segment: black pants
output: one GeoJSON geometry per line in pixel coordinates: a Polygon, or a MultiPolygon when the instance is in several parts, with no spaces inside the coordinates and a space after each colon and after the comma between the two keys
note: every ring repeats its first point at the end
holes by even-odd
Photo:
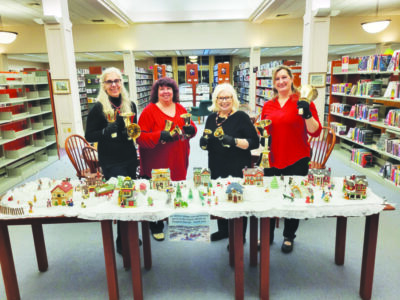
{"type": "MultiPolygon", "coordinates": [[[[296,176],[304,176],[308,174],[310,158],[306,157],[301,159],[295,163],[283,169],[279,169],[275,168],[264,169],[264,176],[291,176],[289,175],[296,176]]],[[[291,219],[285,218],[284,223],[284,227],[283,236],[287,238],[293,239],[297,236],[295,234],[298,228],[299,224],[299,219],[291,219]]],[[[274,233],[275,227],[275,218],[270,218],[270,234],[272,238],[274,233]]]]}
{"type": "MultiPolygon", "coordinates": [[[[228,235],[229,221],[226,219],[217,219],[218,231],[225,233],[228,235]]],[[[246,232],[247,226],[247,217],[243,217],[243,241],[245,241],[246,232]]]]}

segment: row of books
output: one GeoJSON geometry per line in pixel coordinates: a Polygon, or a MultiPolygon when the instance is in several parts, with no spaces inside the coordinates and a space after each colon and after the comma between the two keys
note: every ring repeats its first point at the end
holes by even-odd
{"type": "Polygon", "coordinates": [[[384,121],[385,124],[389,126],[399,127],[400,129],[400,109],[390,109],[388,112],[384,121]]]}
{"type": "Polygon", "coordinates": [[[380,97],[382,94],[382,81],[378,80],[373,81],[369,79],[362,79],[357,82],[357,84],[348,83],[332,84],[332,93],[340,93],[348,95],[359,96],[375,96],[380,97]]]}
{"type": "Polygon", "coordinates": [[[356,128],[349,128],[349,130],[347,134],[347,137],[356,142],[362,144],[367,145],[371,145],[373,142],[373,131],[369,129],[358,127],[354,127],[356,128]]]}
{"type": "Polygon", "coordinates": [[[390,62],[392,57],[392,55],[386,55],[384,54],[380,55],[376,54],[376,55],[365,56],[359,57],[359,61],[358,68],[359,71],[387,71],[390,62]]]}
{"type": "Polygon", "coordinates": [[[400,97],[400,82],[398,81],[390,81],[388,85],[384,94],[384,98],[385,97],[393,99],[397,98],[398,100],[400,97]]]}
{"type": "Polygon", "coordinates": [[[356,104],[352,106],[348,104],[340,103],[332,103],[330,106],[331,112],[341,114],[345,116],[352,117],[359,120],[364,120],[372,122],[376,122],[379,118],[379,108],[382,106],[378,104],[369,105],[365,104],[356,104]]]}
{"type": "Polygon", "coordinates": [[[385,152],[392,154],[392,155],[400,157],[400,139],[392,138],[390,138],[385,141],[385,152]]]}
{"type": "Polygon", "coordinates": [[[363,167],[372,167],[373,165],[373,157],[372,152],[366,149],[353,148],[351,154],[351,160],[357,164],[363,167]]]}
{"type": "Polygon", "coordinates": [[[256,79],[256,84],[258,87],[262,87],[273,88],[272,79],[258,79],[257,81],[256,79]]]}
{"type": "Polygon", "coordinates": [[[330,122],[330,126],[334,131],[337,135],[345,135],[347,130],[347,126],[341,123],[337,122],[330,122]]]}
{"type": "Polygon", "coordinates": [[[380,171],[380,173],[382,176],[384,178],[391,181],[392,182],[396,185],[400,185],[400,165],[389,163],[391,162],[386,162],[382,167],[380,171]]]}

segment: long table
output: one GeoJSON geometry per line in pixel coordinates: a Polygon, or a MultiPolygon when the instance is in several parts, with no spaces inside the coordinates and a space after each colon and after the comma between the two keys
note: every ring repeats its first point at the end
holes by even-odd
{"type": "MultiPolygon", "coordinates": [[[[181,208],[178,212],[202,213],[206,212],[215,217],[228,219],[230,231],[230,246],[229,262],[235,269],[235,299],[244,299],[243,234],[243,217],[250,217],[250,265],[257,265],[257,220],[260,219],[260,236],[261,240],[260,263],[260,299],[268,299],[269,295],[269,219],[273,217],[306,218],[331,217],[337,217],[337,229],[335,259],[335,263],[339,265],[344,263],[345,244],[347,217],[354,217],[367,216],[364,239],[364,248],[361,275],[360,294],[363,299],[370,299],[371,293],[379,215],[383,207],[379,197],[370,192],[370,200],[365,202],[359,201],[350,204],[340,201],[327,205],[323,203],[308,206],[300,202],[265,201],[272,197],[267,194],[259,194],[261,199],[248,199],[240,205],[222,203],[212,207],[191,205],[189,209],[181,208]]],[[[76,210],[77,216],[44,216],[38,217],[34,214],[21,217],[8,217],[0,219],[0,259],[6,291],[7,299],[20,299],[7,225],[31,225],[32,227],[39,270],[47,271],[47,259],[43,234],[42,224],[86,222],[100,222],[102,231],[105,262],[109,295],[109,299],[118,299],[119,295],[115,259],[115,252],[112,233],[112,220],[121,220],[121,226],[123,257],[123,264],[126,269],[131,268],[133,294],[135,299],[143,299],[143,292],[141,274],[138,223],[142,222],[142,230],[144,265],[145,269],[149,270],[152,266],[150,239],[148,221],[162,220],[177,211],[170,207],[145,208],[131,210],[115,208],[106,203],[95,207],[76,210]]],[[[275,192],[274,197],[280,193],[275,192]]]]}

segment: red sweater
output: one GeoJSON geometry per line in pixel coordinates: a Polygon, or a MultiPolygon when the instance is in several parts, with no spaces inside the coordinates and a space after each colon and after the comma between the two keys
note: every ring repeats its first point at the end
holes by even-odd
{"type": "MultiPolygon", "coordinates": [[[[187,172],[190,149],[189,140],[187,139],[170,142],[163,144],[160,143],[160,138],[161,132],[165,127],[165,119],[171,120],[175,126],[182,128],[185,123],[180,114],[187,113],[186,109],[178,103],[176,103],[176,112],[174,118],[163,113],[154,103],[150,103],[141,113],[138,123],[142,131],[141,135],[138,139],[140,158],[140,171],[142,176],[151,177],[151,173],[152,169],[169,168],[171,172],[171,180],[176,181],[185,180],[187,172]]],[[[195,128],[197,133],[196,125],[192,122],[191,123],[195,128]]]]}
{"type": "Polygon", "coordinates": [[[283,107],[281,107],[276,97],[275,98],[266,102],[262,110],[261,119],[269,119],[273,122],[267,128],[268,133],[269,131],[271,142],[269,159],[271,167],[283,169],[293,164],[304,157],[310,157],[310,146],[308,142],[308,134],[312,136],[319,136],[322,128],[319,120],[317,111],[314,103],[310,103],[310,110],[314,118],[319,124],[319,128],[313,133],[308,132],[306,127],[305,120],[298,114],[297,103],[299,96],[293,93],[283,107]]]}

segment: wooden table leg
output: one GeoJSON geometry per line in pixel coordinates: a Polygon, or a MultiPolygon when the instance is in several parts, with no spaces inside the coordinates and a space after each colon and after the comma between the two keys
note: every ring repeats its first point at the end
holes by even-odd
{"type": "Polygon", "coordinates": [[[152,259],[151,248],[150,235],[149,222],[147,221],[143,221],[141,222],[142,230],[143,249],[144,265],[144,266],[146,270],[150,270],[152,266],[152,259]]]}
{"type": "Polygon", "coordinates": [[[366,217],[365,231],[364,236],[363,254],[362,261],[361,275],[360,286],[360,290],[359,292],[362,299],[371,299],[372,291],[374,270],[376,251],[378,229],[379,219],[379,214],[375,214],[366,217]]]}
{"type": "Polygon", "coordinates": [[[129,248],[130,252],[131,268],[132,279],[133,291],[134,299],[143,299],[142,280],[141,276],[140,253],[138,239],[139,239],[138,230],[138,221],[129,221],[128,224],[129,248]]]}
{"type": "MultiPolygon", "coordinates": [[[[234,235],[234,220],[229,218],[228,223],[229,241],[229,245],[234,245],[235,236],[234,235]]],[[[230,246],[229,249],[229,263],[231,267],[234,267],[234,247],[230,246]]]]}
{"type": "Polygon", "coordinates": [[[270,237],[270,218],[261,218],[260,221],[260,299],[265,300],[269,299],[269,279],[270,257],[270,245],[269,241],[270,237]]]}
{"type": "Polygon", "coordinates": [[[112,228],[112,220],[102,220],[101,225],[103,241],[104,254],[105,260],[105,264],[107,280],[109,296],[109,299],[118,299],[119,297],[118,283],[116,267],[116,263],[114,245],[113,235],[112,228]]]}
{"type": "Polygon", "coordinates": [[[336,233],[335,252],[335,263],[338,265],[342,265],[344,264],[345,256],[346,236],[347,226],[347,218],[345,217],[337,217],[336,233]]]}
{"type": "Polygon", "coordinates": [[[243,251],[243,217],[234,219],[234,250],[235,272],[235,299],[244,299],[244,274],[243,251]]]}
{"type": "Polygon", "coordinates": [[[258,258],[258,251],[257,247],[258,237],[258,220],[256,217],[252,216],[250,218],[250,266],[257,266],[258,258]]]}
{"type": "Polygon", "coordinates": [[[125,270],[129,270],[131,265],[130,264],[129,246],[128,237],[128,225],[127,221],[116,221],[119,222],[121,238],[122,255],[123,259],[123,265],[125,270]]]}
{"type": "Polygon", "coordinates": [[[34,223],[30,226],[32,226],[32,230],[33,236],[36,255],[37,258],[38,268],[40,272],[44,272],[47,271],[48,267],[48,263],[47,254],[46,250],[44,237],[43,232],[43,228],[41,223],[34,223]]]}
{"type": "Polygon", "coordinates": [[[4,283],[7,299],[20,299],[19,289],[18,284],[12,252],[11,247],[8,229],[6,224],[0,221],[0,262],[2,271],[2,275],[4,283]]]}

